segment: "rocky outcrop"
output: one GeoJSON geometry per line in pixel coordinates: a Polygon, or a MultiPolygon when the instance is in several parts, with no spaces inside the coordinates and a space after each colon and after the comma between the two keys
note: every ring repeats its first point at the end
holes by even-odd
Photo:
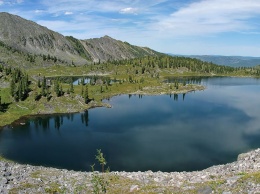
{"type": "Polygon", "coordinates": [[[191,193],[220,193],[224,194],[239,193],[260,193],[260,149],[258,149],[247,153],[239,155],[237,161],[224,165],[214,166],[201,171],[191,172],[172,172],[170,173],[146,171],[148,172],[119,172],[103,173],[80,172],[70,171],[62,169],[58,169],[19,164],[4,160],[0,160],[0,193],[87,193],[95,193],[105,191],[108,193],[191,193]]]}

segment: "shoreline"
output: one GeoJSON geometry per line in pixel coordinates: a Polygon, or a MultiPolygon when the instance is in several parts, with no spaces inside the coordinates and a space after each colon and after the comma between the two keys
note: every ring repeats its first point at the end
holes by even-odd
{"type": "MultiPolygon", "coordinates": [[[[5,127],[20,124],[18,123],[23,123],[24,118],[33,117],[33,116],[48,115],[62,114],[73,113],[79,113],[83,111],[95,108],[101,107],[112,108],[112,106],[108,103],[107,103],[92,101],[88,104],[83,104],[76,96],[74,100],[78,100],[79,104],[78,108],[70,110],[69,108],[65,110],[60,112],[61,111],[48,110],[40,110],[40,108],[37,109],[39,110],[34,110],[33,109],[32,114],[27,114],[20,116],[20,118],[14,120],[7,124],[1,125],[0,123],[0,130],[4,128],[5,127]]],[[[188,85],[192,87],[193,88],[189,88],[182,90],[177,91],[172,89],[171,93],[167,92],[164,91],[164,87],[168,84],[165,84],[161,87],[157,87],[155,88],[151,87],[143,88],[143,90],[138,90],[134,92],[110,94],[108,97],[111,98],[121,95],[148,95],[152,96],[161,95],[165,95],[184,94],[196,91],[201,91],[206,89],[206,87],[201,85],[188,85]]],[[[47,103],[46,104],[46,108],[47,107],[51,106],[51,102],[47,103]]],[[[64,106],[66,107],[66,105],[69,106],[70,104],[65,104],[64,106]]],[[[106,97],[102,99],[103,101],[106,97]]]]}
{"type": "Polygon", "coordinates": [[[216,165],[200,171],[186,172],[154,172],[150,171],[140,172],[111,172],[107,173],[91,172],[85,172],[54,168],[50,167],[36,166],[20,164],[0,158],[0,173],[3,175],[0,178],[0,193],[6,193],[11,192],[16,193],[20,192],[27,193],[88,193],[92,193],[97,185],[98,188],[103,179],[106,183],[105,185],[107,193],[223,193],[260,193],[260,148],[238,155],[237,161],[222,165],[216,165]],[[94,182],[98,176],[101,182],[94,182]]]}

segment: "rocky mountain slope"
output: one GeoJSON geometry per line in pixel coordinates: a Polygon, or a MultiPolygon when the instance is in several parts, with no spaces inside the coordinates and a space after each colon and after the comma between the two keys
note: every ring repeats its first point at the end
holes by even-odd
{"type": "Polygon", "coordinates": [[[116,60],[134,58],[146,56],[151,55],[149,56],[159,55],[159,53],[150,49],[146,47],[142,47],[134,46],[126,42],[121,42],[123,41],[116,40],[108,36],[104,36],[104,37],[85,40],[82,40],[81,42],[86,50],[90,54],[92,59],[96,62],[100,60],[102,61],[106,61],[116,59],[116,60]]]}
{"type": "Polygon", "coordinates": [[[68,63],[83,64],[94,62],[132,58],[150,55],[158,55],[159,53],[148,48],[139,47],[131,45],[128,43],[113,39],[107,36],[100,38],[85,40],[79,40],[70,36],[66,37],[45,27],[41,26],[36,23],[8,13],[0,12],[0,41],[5,44],[19,51],[39,55],[49,55],[68,62],[68,63]]]}
{"type": "Polygon", "coordinates": [[[64,60],[70,61],[73,60],[81,63],[86,60],[80,57],[78,53],[70,42],[62,35],[53,31],[52,31],[45,27],[39,25],[31,21],[22,18],[18,16],[7,13],[0,13],[0,40],[4,43],[13,48],[26,52],[32,53],[38,55],[48,55],[55,56],[64,60]]]}

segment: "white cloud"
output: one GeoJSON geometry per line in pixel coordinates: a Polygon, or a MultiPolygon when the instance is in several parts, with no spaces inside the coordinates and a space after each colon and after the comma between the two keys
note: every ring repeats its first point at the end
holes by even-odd
{"type": "Polygon", "coordinates": [[[67,11],[63,14],[68,15],[72,15],[74,13],[72,12],[67,11]]]}
{"type": "Polygon", "coordinates": [[[125,14],[137,14],[138,9],[137,8],[127,7],[129,8],[124,8],[120,10],[120,13],[125,14]]]}
{"type": "Polygon", "coordinates": [[[178,0],[149,0],[145,1],[141,0],[81,0],[46,0],[36,3],[38,10],[27,10],[26,1],[22,4],[18,4],[10,9],[9,5],[13,5],[20,0],[0,0],[1,8],[6,6],[6,11],[37,22],[51,29],[59,32],[65,35],[72,35],[81,39],[97,37],[107,35],[136,45],[147,46],[159,51],[166,52],[173,52],[181,54],[189,53],[190,54],[217,54],[224,53],[225,55],[238,53],[242,56],[244,51],[246,55],[259,55],[259,39],[260,27],[258,24],[260,13],[260,0],[195,0],[197,1],[190,0],[186,1],[178,0]],[[233,32],[235,32],[236,37],[219,39],[224,36],[226,31],[230,37],[233,32]],[[243,41],[243,45],[239,43],[238,36],[248,39],[243,41]],[[63,15],[70,15],[70,20],[63,15]],[[252,41],[253,37],[257,39],[252,41]]]}
{"type": "Polygon", "coordinates": [[[38,9],[34,11],[36,14],[45,12],[42,10],[38,10],[38,9]]]}
{"type": "Polygon", "coordinates": [[[86,12],[84,13],[92,12],[96,12],[94,11],[101,12],[115,12],[121,9],[122,7],[122,3],[112,1],[102,0],[98,1],[94,0],[87,0],[89,1],[81,0],[77,0],[73,1],[67,0],[58,0],[54,1],[50,0],[45,0],[42,4],[47,7],[49,12],[53,14],[56,14],[61,12],[63,13],[69,10],[72,12],[86,12]]]}
{"type": "Polygon", "coordinates": [[[172,34],[179,35],[202,35],[214,33],[226,32],[237,31],[242,31],[240,32],[251,30],[255,28],[255,26],[251,25],[248,20],[260,14],[260,1],[250,0],[245,1],[243,0],[229,0],[228,2],[225,0],[205,0],[196,2],[184,7],[173,13],[168,17],[163,17],[159,18],[158,22],[155,26],[163,31],[167,31],[172,34]]]}
{"type": "Polygon", "coordinates": [[[69,10],[75,13],[78,12],[90,13],[97,12],[112,12],[116,13],[120,12],[121,13],[135,14],[138,12],[136,11],[144,10],[148,12],[152,10],[150,9],[155,9],[156,6],[162,3],[169,1],[170,0],[151,0],[147,1],[139,0],[112,0],[114,1],[108,0],[73,0],[75,1],[67,0],[45,0],[40,3],[44,6],[48,8],[46,9],[52,14],[59,13],[63,13],[68,10],[69,10]]]}
{"type": "Polygon", "coordinates": [[[7,5],[11,5],[20,4],[24,2],[24,0],[9,0],[3,1],[5,0],[0,0],[0,5],[7,4],[7,5]]]}

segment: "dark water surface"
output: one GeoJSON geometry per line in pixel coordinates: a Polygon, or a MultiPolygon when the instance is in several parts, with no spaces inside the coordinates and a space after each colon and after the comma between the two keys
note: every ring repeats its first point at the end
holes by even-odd
{"type": "Polygon", "coordinates": [[[95,162],[96,149],[101,148],[107,159],[110,169],[114,171],[144,171],[148,170],[159,171],[186,171],[199,170],[214,165],[234,161],[239,153],[245,152],[260,147],[260,80],[251,78],[205,78],[198,81],[208,88],[204,91],[200,91],[184,95],[142,96],[131,96],[125,95],[112,98],[109,102],[114,108],[96,108],[82,113],[35,117],[29,118],[24,125],[3,128],[0,132],[0,154],[10,159],[23,163],[56,167],[69,169],[90,171],[90,165],[95,162]]]}

